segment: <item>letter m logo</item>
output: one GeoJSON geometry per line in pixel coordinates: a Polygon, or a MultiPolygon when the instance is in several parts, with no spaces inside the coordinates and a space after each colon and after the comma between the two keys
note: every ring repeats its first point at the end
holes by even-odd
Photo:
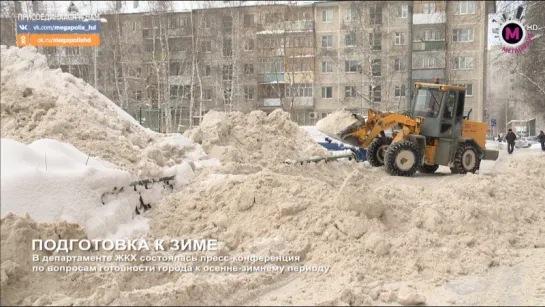
{"type": "Polygon", "coordinates": [[[19,29],[23,31],[27,31],[28,29],[28,25],[19,25],[19,29]]]}
{"type": "Polygon", "coordinates": [[[506,38],[507,40],[514,39],[519,40],[520,38],[520,30],[518,27],[513,30],[511,28],[507,27],[506,28],[506,38]]]}

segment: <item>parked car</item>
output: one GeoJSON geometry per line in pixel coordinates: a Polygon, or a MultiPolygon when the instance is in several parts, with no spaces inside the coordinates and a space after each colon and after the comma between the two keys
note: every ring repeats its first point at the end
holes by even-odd
{"type": "Polygon", "coordinates": [[[519,138],[515,141],[515,147],[518,148],[528,148],[532,145],[528,139],[529,138],[523,137],[519,138]]]}

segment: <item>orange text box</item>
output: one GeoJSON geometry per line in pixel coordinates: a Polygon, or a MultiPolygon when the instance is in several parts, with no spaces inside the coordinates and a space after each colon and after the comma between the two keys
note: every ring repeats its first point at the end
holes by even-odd
{"type": "Polygon", "coordinates": [[[17,45],[20,47],[24,46],[47,47],[89,47],[100,46],[100,34],[17,34],[17,45]]]}

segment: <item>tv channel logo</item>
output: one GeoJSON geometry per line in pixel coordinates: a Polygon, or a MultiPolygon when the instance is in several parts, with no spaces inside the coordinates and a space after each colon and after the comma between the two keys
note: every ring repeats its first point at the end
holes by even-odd
{"type": "MultiPolygon", "coordinates": [[[[538,30],[538,25],[524,25],[524,15],[523,17],[524,8],[520,5],[517,9],[516,14],[514,18],[508,18],[504,13],[500,17],[501,24],[492,31],[497,33],[503,47],[502,50],[508,53],[520,53],[528,48],[534,36],[532,32],[538,30]]],[[[497,22],[495,19],[493,22],[497,22]]]]}

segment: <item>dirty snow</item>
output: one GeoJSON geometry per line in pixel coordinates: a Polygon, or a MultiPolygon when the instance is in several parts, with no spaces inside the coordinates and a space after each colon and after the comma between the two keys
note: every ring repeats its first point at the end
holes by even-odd
{"type": "MultiPolygon", "coordinates": [[[[545,211],[545,156],[536,149],[520,149],[510,156],[501,150],[498,161],[484,161],[479,174],[453,175],[441,168],[435,175],[417,174],[411,178],[389,176],[380,168],[371,168],[368,163],[341,162],[286,165],[283,160],[327,154],[306,132],[290,120],[287,113],[277,110],[268,115],[262,112],[242,113],[208,112],[201,126],[187,132],[184,139],[170,140],[169,147],[174,142],[185,142],[194,149],[201,147],[213,160],[191,162],[186,165],[176,162],[163,164],[162,173],[176,174],[180,190],[163,198],[145,215],[149,222],[139,218],[131,219],[130,226],[148,239],[191,238],[218,239],[221,248],[214,252],[188,252],[183,255],[231,256],[268,255],[295,256],[302,258],[299,263],[273,263],[277,265],[315,266],[324,268],[323,272],[256,272],[252,273],[204,272],[177,273],[151,272],[32,272],[32,255],[49,256],[47,251],[32,251],[30,242],[35,239],[79,239],[95,235],[89,233],[89,224],[110,228],[121,209],[108,206],[99,208],[110,212],[98,213],[93,222],[44,221],[35,216],[4,212],[4,177],[2,184],[1,249],[1,275],[1,305],[354,305],[448,303],[438,301],[428,287],[445,285],[450,280],[494,272],[524,262],[519,251],[543,246],[545,211]]],[[[110,182],[98,183],[101,172],[120,174],[119,181],[127,180],[128,174],[107,164],[119,165],[120,158],[112,155],[93,160],[93,166],[82,164],[81,158],[89,154],[77,145],[85,143],[76,135],[71,142],[81,153],[66,144],[47,145],[47,152],[53,151],[51,163],[99,189],[110,188],[110,182]],[[56,160],[63,153],[66,166],[56,160]],[[83,172],[91,172],[93,176],[81,177],[83,172]]],[[[41,145],[35,148],[9,140],[22,154],[2,155],[2,169],[7,161],[21,166],[21,173],[7,169],[19,182],[8,189],[24,191],[23,172],[54,176],[53,168],[43,171],[41,145]]],[[[78,265],[148,265],[177,266],[264,265],[260,262],[158,263],[137,261],[130,263],[78,263],[78,265]]],[[[10,199],[39,209],[34,199],[12,192],[10,199]]],[[[52,139],[65,142],[65,137],[45,128],[38,139],[52,139]]],[[[119,253],[104,251],[83,251],[75,249],[69,255],[114,255],[119,253]]],[[[137,251],[137,256],[180,255],[171,251],[137,251]]],[[[144,147],[152,162],[166,155],[156,151],[157,146],[144,147]]],[[[2,118],[15,123],[19,115],[2,111],[2,118]]],[[[126,227],[119,226],[107,236],[126,234],[126,227]]],[[[337,128],[347,123],[322,123],[321,127],[337,128]]],[[[12,125],[8,133],[16,135],[25,131],[12,125]]],[[[109,124],[93,126],[109,132],[109,124]]],[[[112,122],[121,121],[120,115],[111,115],[112,122]]],[[[60,200],[56,206],[64,208],[70,205],[60,200]]],[[[49,261],[43,266],[66,265],[49,261]]],[[[82,185],[82,193],[91,189],[82,185]]],[[[9,107],[25,105],[23,101],[9,107]]],[[[4,78],[4,57],[1,71],[4,78]]],[[[75,189],[76,183],[66,189],[75,189]]]]}

